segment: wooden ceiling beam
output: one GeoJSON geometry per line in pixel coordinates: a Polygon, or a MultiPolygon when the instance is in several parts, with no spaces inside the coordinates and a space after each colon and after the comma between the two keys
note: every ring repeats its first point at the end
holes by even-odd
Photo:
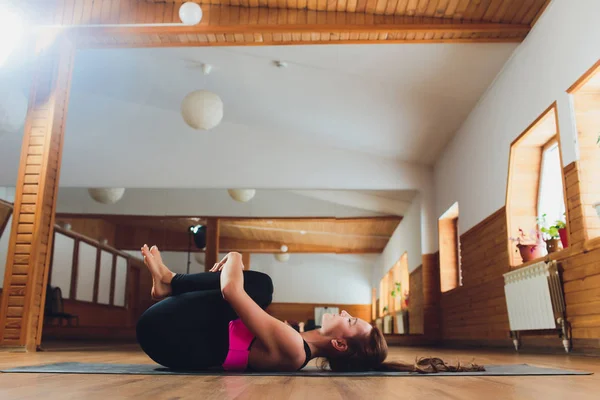
{"type": "Polygon", "coordinates": [[[142,7],[123,0],[118,7],[108,0],[95,0],[92,6],[89,0],[74,0],[70,2],[61,2],[62,8],[56,10],[54,22],[67,26],[75,36],[80,47],[158,47],[299,44],[310,43],[376,43],[471,42],[520,42],[530,30],[530,24],[513,24],[486,22],[465,22],[458,20],[427,17],[376,15],[350,12],[316,11],[301,9],[255,8],[219,5],[203,5],[203,20],[196,26],[114,26],[128,24],[171,24],[180,23],[175,4],[147,3],[142,7]],[[90,24],[100,25],[95,27],[83,27],[90,24]]]}
{"type": "MultiPolygon", "coordinates": [[[[118,226],[115,241],[115,248],[122,250],[138,251],[143,244],[153,245],[157,245],[161,251],[187,252],[190,248],[189,241],[189,235],[185,232],[167,232],[156,229],[141,228],[137,227],[118,226]]],[[[280,252],[281,242],[249,240],[220,236],[219,239],[219,252],[222,253],[233,251],[253,253],[275,253],[280,252]]],[[[289,253],[328,253],[351,254],[363,254],[381,253],[384,248],[365,248],[351,249],[331,246],[313,245],[294,243],[286,243],[289,253]]],[[[202,252],[192,244],[191,249],[194,252],[202,252]]]]}

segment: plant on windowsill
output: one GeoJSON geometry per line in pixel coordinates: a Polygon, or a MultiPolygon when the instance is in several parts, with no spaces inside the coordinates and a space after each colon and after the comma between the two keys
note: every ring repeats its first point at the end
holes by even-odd
{"type": "Polygon", "coordinates": [[[525,234],[523,230],[519,227],[519,236],[515,238],[510,238],[511,241],[516,242],[517,252],[520,252],[523,262],[527,262],[547,255],[546,244],[543,239],[540,230],[534,229],[529,236],[525,234]]]}
{"type": "Polygon", "coordinates": [[[399,282],[395,282],[394,285],[395,288],[391,291],[391,295],[394,299],[395,307],[396,310],[400,311],[402,308],[402,304],[397,302],[396,298],[401,295],[401,283],[399,282]]]}
{"type": "Polygon", "coordinates": [[[562,242],[563,248],[566,248],[565,244],[566,242],[566,225],[562,220],[557,220],[554,225],[548,226],[546,219],[547,215],[543,213],[542,217],[537,218],[537,222],[539,227],[547,246],[548,253],[552,253],[559,250],[559,241],[562,242]],[[560,229],[564,231],[565,235],[561,234],[560,229]],[[565,239],[563,242],[563,235],[565,239]]]}

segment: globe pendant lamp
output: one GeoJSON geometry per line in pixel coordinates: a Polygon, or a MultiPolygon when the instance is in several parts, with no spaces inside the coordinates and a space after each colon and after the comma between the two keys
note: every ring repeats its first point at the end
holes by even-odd
{"type": "Polygon", "coordinates": [[[123,196],[126,188],[89,188],[88,192],[91,198],[97,202],[103,204],[114,204],[120,200],[123,196]]]}
{"type": "MultiPolygon", "coordinates": [[[[194,129],[207,131],[219,125],[223,117],[223,103],[220,97],[215,93],[205,90],[197,90],[186,95],[181,104],[181,113],[183,118],[187,125],[194,129]]],[[[202,64],[202,71],[204,75],[208,75],[213,67],[207,64],[202,64]]]]}
{"type": "Polygon", "coordinates": [[[255,189],[228,189],[229,194],[232,199],[238,202],[242,202],[242,203],[250,201],[255,195],[256,191],[255,189]]]}

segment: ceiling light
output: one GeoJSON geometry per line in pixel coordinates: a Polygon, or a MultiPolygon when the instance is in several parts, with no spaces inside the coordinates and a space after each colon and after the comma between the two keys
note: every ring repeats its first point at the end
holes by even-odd
{"type": "Polygon", "coordinates": [[[182,22],[186,25],[197,25],[201,21],[203,14],[202,10],[200,6],[194,2],[189,1],[181,5],[179,12],[179,16],[182,22]]]}
{"type": "Polygon", "coordinates": [[[103,204],[113,204],[119,201],[123,196],[126,188],[89,188],[88,191],[89,195],[97,202],[103,204]]]}
{"type": "Polygon", "coordinates": [[[19,15],[7,9],[0,9],[0,66],[6,61],[12,52],[18,45],[23,33],[23,24],[19,15]]]}
{"type": "Polygon", "coordinates": [[[305,235],[307,232],[303,230],[301,231],[300,232],[301,235],[305,235]]]}
{"type": "Polygon", "coordinates": [[[281,246],[280,249],[283,253],[286,253],[288,250],[288,246],[284,244],[284,245],[281,246]]]}
{"type": "MultiPolygon", "coordinates": [[[[181,106],[181,113],[184,120],[190,127],[199,130],[209,130],[219,125],[223,117],[223,103],[220,97],[215,93],[205,90],[197,90],[188,94],[183,100],[181,106]]],[[[208,64],[202,64],[202,71],[204,75],[209,75],[213,67],[208,64]]]]}
{"type": "Polygon", "coordinates": [[[255,195],[256,191],[255,189],[228,189],[228,192],[231,198],[239,202],[247,202],[251,200],[255,195]]]}
{"type": "Polygon", "coordinates": [[[274,255],[275,259],[280,262],[287,262],[290,258],[290,253],[277,253],[275,254],[274,255]]]}

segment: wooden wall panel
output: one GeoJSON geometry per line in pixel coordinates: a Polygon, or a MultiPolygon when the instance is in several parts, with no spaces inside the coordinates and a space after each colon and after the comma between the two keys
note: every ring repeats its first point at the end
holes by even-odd
{"type": "Polygon", "coordinates": [[[7,347],[14,346],[34,351],[41,340],[41,327],[43,320],[43,306],[53,238],[54,219],[64,131],[74,53],[73,44],[62,36],[57,36],[53,43],[39,50],[23,137],[23,143],[15,196],[14,215],[8,249],[2,307],[0,311],[0,345],[7,347]]]}
{"type": "Polygon", "coordinates": [[[422,271],[423,293],[423,308],[424,318],[423,316],[424,334],[428,337],[437,338],[441,335],[440,316],[440,297],[441,293],[440,282],[439,253],[433,254],[422,254],[422,271]]]}
{"type": "MultiPolygon", "coordinates": [[[[587,224],[587,215],[584,210],[585,208],[582,202],[581,188],[579,178],[579,166],[578,162],[573,162],[564,168],[565,174],[565,187],[567,202],[567,206],[569,210],[568,215],[569,245],[574,246],[584,243],[588,239],[587,224]]],[[[593,211],[589,205],[591,211],[593,211]]]]}
{"type": "Polygon", "coordinates": [[[409,315],[409,334],[424,334],[424,309],[423,286],[423,271],[422,266],[417,267],[410,275],[409,281],[410,293],[408,309],[409,315]]]}
{"type": "MultiPolygon", "coordinates": [[[[371,321],[371,304],[335,304],[313,303],[273,303],[268,307],[267,312],[274,317],[280,320],[294,321],[299,322],[305,322],[310,319],[314,319],[314,307],[338,307],[340,312],[344,310],[346,311],[354,317],[358,317],[366,321],[371,321]]],[[[320,321],[316,323],[320,325],[320,321]]]]}
{"type": "Polygon", "coordinates": [[[505,211],[503,207],[478,225],[461,236],[461,248],[463,279],[463,285],[441,295],[441,306],[442,336],[444,341],[451,339],[495,339],[508,337],[508,317],[505,303],[502,274],[509,271],[509,264],[507,248],[507,236],[505,211]]]}
{"type": "Polygon", "coordinates": [[[71,219],[67,218],[57,218],[56,223],[60,225],[64,223],[68,223],[71,224],[71,230],[92,239],[99,241],[106,239],[109,246],[115,246],[116,229],[115,225],[107,221],[91,218],[87,219],[83,218],[75,218],[71,219]]]}
{"type": "MultiPolygon", "coordinates": [[[[505,299],[503,274],[510,270],[507,250],[507,246],[505,209],[502,208],[475,227],[461,236],[463,256],[463,286],[450,291],[441,295],[441,317],[443,342],[448,345],[454,343],[464,345],[470,344],[512,347],[505,299]]],[[[600,239],[595,239],[569,248],[556,256],[563,271],[562,275],[567,309],[567,318],[572,326],[574,351],[591,353],[600,350],[600,286],[600,239]]],[[[529,339],[525,341],[527,347],[538,346],[560,350],[561,344],[556,335],[543,335],[537,340],[529,339]]],[[[565,168],[565,176],[568,177],[576,172],[576,165],[570,165],[565,168]]],[[[577,218],[577,212],[570,212],[571,217],[577,218]]],[[[578,233],[574,231],[572,235],[577,237],[578,233]]]]}

